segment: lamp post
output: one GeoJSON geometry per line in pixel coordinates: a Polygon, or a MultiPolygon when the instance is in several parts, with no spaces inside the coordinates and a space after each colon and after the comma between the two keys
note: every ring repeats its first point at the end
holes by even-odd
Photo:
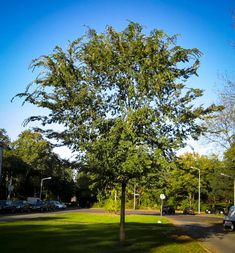
{"type": "Polygon", "coordinates": [[[50,177],[46,177],[48,178],[43,178],[41,179],[40,188],[40,200],[41,198],[43,185],[43,181],[45,180],[49,180],[52,178],[50,177]]]}
{"type": "Polygon", "coordinates": [[[231,178],[234,180],[234,206],[235,204],[235,178],[233,176],[222,173],[221,174],[221,175],[226,177],[231,178]]]}
{"type": "Polygon", "coordinates": [[[198,168],[194,168],[197,169],[199,173],[198,180],[198,214],[200,214],[200,169],[198,168]]]}
{"type": "Polygon", "coordinates": [[[134,184],[134,189],[133,196],[134,198],[133,203],[134,201],[133,206],[133,210],[137,209],[136,208],[136,197],[140,196],[140,194],[137,194],[136,191],[136,187],[134,184]]]}
{"type": "MultiPolygon", "coordinates": [[[[198,176],[198,214],[200,214],[200,194],[201,192],[200,187],[201,189],[200,182],[200,169],[196,167],[191,167],[197,169],[199,173],[198,176]]],[[[195,157],[196,153],[195,155],[195,151],[192,145],[188,144],[191,149],[192,149],[194,157],[195,157]]]]}
{"type": "Polygon", "coordinates": [[[200,197],[201,189],[200,191],[201,186],[200,183],[201,185],[200,180],[200,169],[196,167],[190,167],[197,170],[198,170],[198,214],[200,214],[200,197]]]}
{"type": "Polygon", "coordinates": [[[200,169],[195,167],[191,167],[191,168],[199,170],[198,171],[198,214],[200,214],[200,194],[201,192],[200,187],[201,189],[200,183],[201,185],[200,180],[200,169]]]}

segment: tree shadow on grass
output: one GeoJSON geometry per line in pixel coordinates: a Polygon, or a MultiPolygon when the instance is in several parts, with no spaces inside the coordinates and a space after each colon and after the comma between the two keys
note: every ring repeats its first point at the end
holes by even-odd
{"type": "Polygon", "coordinates": [[[46,222],[43,225],[43,221],[50,221],[47,219],[42,219],[42,224],[34,224],[32,223],[20,225],[10,225],[1,226],[0,237],[1,253],[7,253],[12,252],[16,253],[20,252],[29,253],[76,253],[122,253],[127,253],[136,252],[141,253],[159,252],[158,249],[163,246],[176,245],[182,245],[193,241],[190,237],[185,236],[183,232],[170,224],[144,223],[140,223],[130,222],[126,224],[126,244],[123,245],[119,243],[119,224],[115,223],[103,224],[104,223],[94,224],[67,222],[66,221],[61,224],[52,223],[52,224],[46,222]]]}
{"type": "Polygon", "coordinates": [[[20,219],[23,221],[51,221],[60,220],[64,220],[67,218],[63,217],[34,217],[34,218],[20,219]]]}
{"type": "Polygon", "coordinates": [[[9,222],[22,221],[26,222],[24,221],[45,221],[62,220],[66,218],[63,217],[52,217],[54,216],[50,217],[49,216],[41,217],[34,217],[30,218],[26,217],[22,217],[19,219],[15,218],[15,216],[11,216],[13,217],[8,217],[2,220],[0,220],[0,224],[2,223],[9,222]]]}

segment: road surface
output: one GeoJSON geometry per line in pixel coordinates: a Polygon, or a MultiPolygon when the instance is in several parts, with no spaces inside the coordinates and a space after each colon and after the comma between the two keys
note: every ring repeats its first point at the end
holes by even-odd
{"type": "Polygon", "coordinates": [[[224,231],[222,225],[223,217],[219,216],[211,215],[203,215],[205,214],[197,215],[188,215],[178,214],[180,215],[166,216],[171,220],[173,224],[185,230],[191,237],[195,239],[205,248],[210,252],[217,253],[235,253],[235,232],[224,231]]]}

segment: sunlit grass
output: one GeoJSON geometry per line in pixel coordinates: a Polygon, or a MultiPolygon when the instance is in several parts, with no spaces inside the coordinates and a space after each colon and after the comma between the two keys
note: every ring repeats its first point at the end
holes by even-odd
{"type": "Polygon", "coordinates": [[[130,253],[135,252],[151,253],[172,252],[187,252],[200,253],[205,252],[197,243],[190,238],[186,236],[180,231],[168,222],[166,218],[152,215],[126,215],[126,244],[122,246],[119,242],[119,216],[110,214],[66,213],[68,214],[61,214],[51,215],[47,217],[37,218],[29,220],[25,220],[0,223],[0,253],[20,252],[29,253],[76,253],[80,252],[87,253],[117,253],[126,252],[130,253]]]}

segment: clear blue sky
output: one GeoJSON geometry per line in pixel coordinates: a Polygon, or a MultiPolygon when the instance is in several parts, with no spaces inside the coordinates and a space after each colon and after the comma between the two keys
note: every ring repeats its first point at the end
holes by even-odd
{"type": "Polygon", "coordinates": [[[235,69],[235,48],[231,45],[235,40],[235,31],[232,16],[235,11],[235,1],[229,0],[135,0],[119,0],[115,1],[109,0],[63,0],[29,0],[9,0],[5,1],[1,0],[0,5],[0,123],[0,128],[5,128],[8,134],[12,140],[16,139],[18,134],[25,129],[22,125],[23,120],[29,116],[34,114],[38,109],[29,105],[21,106],[22,101],[18,99],[11,103],[11,98],[16,94],[23,91],[27,85],[36,76],[27,69],[31,60],[45,54],[51,53],[56,44],[65,48],[68,42],[84,34],[87,26],[94,28],[100,32],[104,31],[106,25],[111,25],[120,31],[128,24],[127,19],[144,25],[146,33],[155,28],[163,29],[168,35],[181,34],[178,43],[185,47],[196,47],[203,52],[199,73],[199,77],[190,81],[188,85],[205,89],[205,96],[198,102],[206,104],[216,100],[215,83],[218,87],[222,83],[218,78],[218,74],[227,72],[232,77],[235,69]]]}

